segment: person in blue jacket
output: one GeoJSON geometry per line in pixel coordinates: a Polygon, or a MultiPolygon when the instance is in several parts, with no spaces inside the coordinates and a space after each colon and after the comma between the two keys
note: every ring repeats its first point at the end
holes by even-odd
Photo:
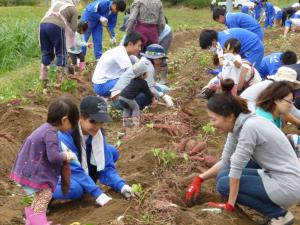
{"type": "Polygon", "coordinates": [[[242,28],[254,33],[257,34],[259,38],[263,41],[264,35],[263,31],[261,27],[257,21],[254,18],[247,14],[238,12],[239,13],[232,13],[226,12],[225,8],[220,7],[213,9],[213,19],[218,22],[224,24],[229,28],[242,28]]]}
{"type": "Polygon", "coordinates": [[[265,19],[264,24],[264,28],[271,27],[272,29],[273,25],[275,16],[275,9],[272,3],[268,2],[266,1],[268,0],[261,0],[261,2],[260,3],[262,8],[264,9],[266,18],[265,19]]]}
{"type": "Polygon", "coordinates": [[[281,66],[286,65],[296,64],[297,62],[297,56],[295,52],[291,51],[287,50],[289,51],[282,52],[284,53],[280,52],[273,53],[264,57],[261,62],[260,66],[258,67],[258,71],[262,79],[268,78],[267,77],[267,76],[276,74],[277,71],[281,66]]]}
{"type": "MultiPolygon", "coordinates": [[[[111,36],[110,39],[111,44],[116,44],[115,32],[114,29],[116,25],[118,12],[124,12],[126,8],[125,0],[97,0],[87,5],[83,12],[81,20],[84,22],[88,22],[89,27],[87,32],[85,34],[85,41],[87,42],[91,34],[92,35],[94,46],[94,53],[96,60],[100,58],[102,54],[102,42],[103,26],[108,28],[111,36]]],[[[83,50],[84,54],[86,54],[86,46],[83,50]]]]}
{"type": "Polygon", "coordinates": [[[205,29],[200,33],[199,42],[201,49],[207,49],[209,48],[216,53],[224,48],[224,45],[227,40],[233,38],[237,39],[241,43],[241,47],[240,54],[242,58],[247,60],[251,63],[257,68],[260,64],[264,54],[264,47],[262,42],[257,35],[247,30],[240,28],[231,28],[226,30],[218,32],[214,30],[205,29]]]}
{"type": "Polygon", "coordinates": [[[252,16],[258,21],[260,20],[261,16],[262,6],[260,0],[255,0],[253,1],[254,3],[254,7],[252,16]]]}
{"type": "Polygon", "coordinates": [[[96,200],[96,204],[103,206],[112,199],[102,191],[96,183],[98,179],[103,184],[109,186],[114,190],[121,193],[126,198],[131,198],[133,195],[131,188],[119,175],[115,167],[115,163],[118,159],[119,155],[118,151],[114,146],[107,144],[102,127],[103,123],[111,121],[111,117],[107,114],[107,104],[103,98],[94,96],[87,96],[80,102],[80,117],[78,125],[74,130],[66,133],[59,132],[58,138],[62,151],[71,151],[75,153],[78,160],[71,162],[71,167],[70,188],[68,193],[64,195],[61,190],[61,178],[59,181],[56,190],[53,195],[53,199],[78,199],[85,193],[90,193],[96,200]]]}

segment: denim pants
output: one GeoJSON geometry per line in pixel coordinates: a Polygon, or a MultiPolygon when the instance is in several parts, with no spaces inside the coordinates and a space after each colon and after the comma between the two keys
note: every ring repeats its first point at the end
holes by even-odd
{"type": "MultiPolygon", "coordinates": [[[[242,173],[240,180],[240,185],[236,203],[247,206],[257,211],[270,218],[274,218],[284,216],[286,210],[275,204],[269,197],[264,187],[262,180],[257,171],[257,169],[245,168],[242,173]]],[[[230,179],[229,174],[230,169],[226,169],[221,171],[218,175],[216,179],[217,187],[218,192],[224,197],[228,198],[229,194],[229,183],[230,179]]]]}

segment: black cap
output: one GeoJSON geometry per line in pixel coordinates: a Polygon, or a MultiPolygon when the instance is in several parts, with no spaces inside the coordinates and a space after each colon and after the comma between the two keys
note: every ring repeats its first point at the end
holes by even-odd
{"type": "Polygon", "coordinates": [[[83,99],[82,100],[80,104],[80,113],[88,115],[91,119],[93,119],[97,122],[111,122],[112,120],[108,113],[107,108],[107,104],[103,98],[94,96],[88,96],[83,99]]]}

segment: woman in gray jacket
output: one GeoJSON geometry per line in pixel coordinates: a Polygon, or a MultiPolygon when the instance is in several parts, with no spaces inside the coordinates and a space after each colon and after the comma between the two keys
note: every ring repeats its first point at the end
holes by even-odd
{"type": "Polygon", "coordinates": [[[195,200],[200,192],[202,182],[211,178],[216,177],[217,187],[218,192],[224,197],[228,199],[227,203],[208,203],[212,206],[222,208],[228,211],[234,211],[236,203],[247,206],[256,210],[268,217],[270,225],[289,225],[294,223],[294,216],[287,209],[300,201],[300,164],[289,142],[281,130],[277,128],[274,124],[267,120],[250,113],[245,100],[229,95],[217,94],[210,98],[207,104],[209,117],[213,127],[224,133],[228,133],[227,140],[220,161],[207,171],[201,174],[194,179],[186,194],[186,201],[189,207],[194,199],[195,200]],[[250,168],[246,165],[251,160],[257,164],[256,168],[250,168]]]}

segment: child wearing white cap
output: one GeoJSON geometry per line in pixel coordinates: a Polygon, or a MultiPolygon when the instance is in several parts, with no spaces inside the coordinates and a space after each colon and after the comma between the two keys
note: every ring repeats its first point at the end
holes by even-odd
{"type": "Polygon", "coordinates": [[[120,92],[119,99],[122,105],[123,109],[123,127],[128,130],[126,131],[128,136],[129,129],[132,125],[135,129],[140,125],[140,109],[138,104],[135,99],[138,94],[142,92],[150,99],[152,99],[152,103],[154,101],[154,97],[145,79],[147,78],[147,72],[150,62],[141,60],[135,64],[132,69],[135,76],[125,88],[120,92]]]}

